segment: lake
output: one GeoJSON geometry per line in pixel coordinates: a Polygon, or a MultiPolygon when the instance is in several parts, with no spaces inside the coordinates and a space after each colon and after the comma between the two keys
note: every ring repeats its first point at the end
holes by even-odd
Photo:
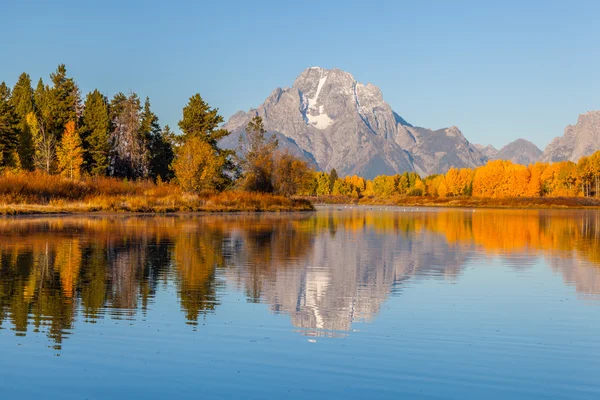
{"type": "Polygon", "coordinates": [[[600,211],[462,210],[337,206],[306,213],[149,216],[118,215],[0,218],[0,395],[5,399],[159,398],[426,399],[600,399],[600,211]]]}

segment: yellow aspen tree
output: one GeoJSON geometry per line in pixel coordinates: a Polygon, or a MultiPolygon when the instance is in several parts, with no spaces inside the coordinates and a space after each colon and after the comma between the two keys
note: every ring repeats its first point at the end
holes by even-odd
{"type": "Polygon", "coordinates": [[[59,147],[57,153],[58,166],[61,174],[71,179],[79,179],[81,175],[81,168],[83,164],[83,150],[80,137],[76,130],[74,121],[69,121],[65,126],[65,130],[59,147]]]}

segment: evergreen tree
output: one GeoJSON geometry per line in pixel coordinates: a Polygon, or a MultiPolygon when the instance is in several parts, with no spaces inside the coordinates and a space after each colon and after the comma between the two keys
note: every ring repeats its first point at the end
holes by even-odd
{"type": "Polygon", "coordinates": [[[154,180],[169,181],[175,176],[171,166],[175,157],[173,145],[175,136],[168,125],[165,125],[165,127],[150,138],[150,152],[151,156],[150,161],[150,175],[154,180]]]}
{"type": "Polygon", "coordinates": [[[329,176],[330,193],[334,192],[333,191],[333,188],[335,184],[335,182],[339,179],[338,174],[335,168],[333,168],[330,173],[329,176]]]}
{"type": "Polygon", "coordinates": [[[150,169],[151,160],[153,156],[151,153],[151,146],[152,138],[160,135],[161,131],[158,118],[151,108],[150,99],[146,97],[140,117],[140,138],[143,142],[143,146],[145,147],[145,154],[146,158],[145,161],[150,169]]]}
{"type": "Polygon", "coordinates": [[[69,121],[75,121],[77,127],[78,115],[78,108],[80,108],[80,103],[79,92],[73,79],[66,76],[66,68],[64,64],[60,64],[55,72],[50,75],[53,85],[48,92],[48,104],[50,111],[48,117],[48,125],[47,127],[57,140],[61,138],[65,125],[69,121]]]}
{"type": "Polygon", "coordinates": [[[238,173],[238,170],[233,161],[234,151],[219,148],[218,143],[221,139],[229,135],[229,131],[219,128],[220,124],[224,122],[223,117],[218,114],[218,109],[210,107],[202,98],[200,94],[196,94],[190,98],[188,103],[183,110],[183,118],[177,123],[183,132],[183,136],[179,141],[185,142],[193,137],[197,137],[201,140],[209,144],[223,161],[222,177],[221,182],[226,182],[224,186],[229,185],[238,173]]]}
{"type": "Polygon", "coordinates": [[[21,169],[32,170],[34,166],[33,160],[34,154],[33,139],[27,121],[27,115],[34,111],[34,93],[31,84],[30,76],[26,73],[22,73],[19,78],[12,91],[11,101],[18,117],[19,142],[18,147],[18,152],[21,169]]]}
{"type": "Polygon", "coordinates": [[[213,148],[218,149],[217,142],[231,133],[226,130],[218,128],[224,121],[223,117],[218,114],[218,109],[212,109],[202,98],[200,94],[196,94],[190,98],[188,103],[183,110],[183,117],[178,124],[184,135],[184,140],[192,136],[197,136],[211,145],[213,148]]]}
{"type": "Polygon", "coordinates": [[[109,151],[110,149],[109,136],[110,123],[108,105],[108,99],[97,90],[95,90],[86,96],[85,104],[82,115],[82,131],[83,143],[85,151],[85,159],[86,171],[93,175],[102,176],[107,174],[109,163],[109,151]]]}
{"type": "Polygon", "coordinates": [[[7,167],[17,167],[18,160],[17,149],[19,143],[18,118],[13,105],[10,100],[10,89],[3,81],[0,85],[0,169],[4,169],[7,167]]]}
{"type": "Polygon", "coordinates": [[[161,128],[156,113],[152,112],[149,98],[146,99],[141,116],[141,131],[147,147],[148,164],[150,177],[155,181],[159,178],[163,181],[168,181],[172,178],[173,174],[171,167],[174,158],[174,154],[172,146],[173,135],[168,126],[166,126],[164,132],[161,128]]]}
{"type": "Polygon", "coordinates": [[[83,149],[79,134],[77,132],[74,121],[69,121],[65,126],[65,130],[62,136],[61,142],[57,152],[58,166],[61,174],[71,179],[79,179],[81,175],[81,168],[83,164],[83,149]]]}

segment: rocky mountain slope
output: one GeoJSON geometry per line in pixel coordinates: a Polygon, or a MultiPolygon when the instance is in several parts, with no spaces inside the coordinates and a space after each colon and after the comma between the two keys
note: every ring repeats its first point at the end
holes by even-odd
{"type": "Polygon", "coordinates": [[[334,168],[342,175],[359,175],[369,178],[382,174],[392,174],[408,171],[416,171],[423,175],[444,172],[451,167],[474,167],[485,164],[487,158],[465,138],[457,127],[436,130],[414,127],[394,112],[384,100],[379,88],[371,84],[358,83],[351,74],[337,69],[328,70],[315,66],[304,71],[295,81],[292,88],[275,89],[262,105],[247,112],[238,112],[223,126],[233,133],[221,142],[223,147],[234,148],[238,146],[238,139],[250,119],[256,115],[262,116],[266,130],[279,136],[280,147],[286,148],[308,160],[322,170],[328,171],[334,168]]]}
{"type": "Polygon", "coordinates": [[[542,152],[536,145],[529,141],[524,139],[518,139],[504,146],[499,150],[495,149],[492,145],[485,146],[477,144],[475,146],[482,153],[486,156],[488,160],[509,160],[517,164],[528,165],[537,161],[542,153],[542,152]]]}
{"type": "Polygon", "coordinates": [[[494,146],[490,145],[485,146],[480,144],[474,144],[474,145],[483,155],[489,159],[492,159],[498,152],[498,151],[494,146]]]}
{"type": "Polygon", "coordinates": [[[537,161],[542,153],[542,152],[536,145],[529,141],[524,139],[518,139],[501,148],[491,159],[509,160],[517,164],[528,165],[537,161]]]}
{"type": "Polygon", "coordinates": [[[591,111],[587,113],[580,115],[576,124],[567,126],[562,137],[556,137],[546,148],[540,157],[540,161],[547,162],[552,162],[569,160],[575,162],[581,158],[589,155],[600,149],[600,111],[591,111]]]}

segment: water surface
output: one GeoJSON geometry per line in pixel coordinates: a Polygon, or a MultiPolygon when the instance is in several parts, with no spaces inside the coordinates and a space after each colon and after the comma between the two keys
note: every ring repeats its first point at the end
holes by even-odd
{"type": "Polygon", "coordinates": [[[434,210],[335,207],[320,209],[315,213],[172,216],[79,216],[0,219],[0,395],[4,398],[294,398],[300,399],[429,398],[514,398],[600,399],[600,212],[594,211],[434,210]]]}

